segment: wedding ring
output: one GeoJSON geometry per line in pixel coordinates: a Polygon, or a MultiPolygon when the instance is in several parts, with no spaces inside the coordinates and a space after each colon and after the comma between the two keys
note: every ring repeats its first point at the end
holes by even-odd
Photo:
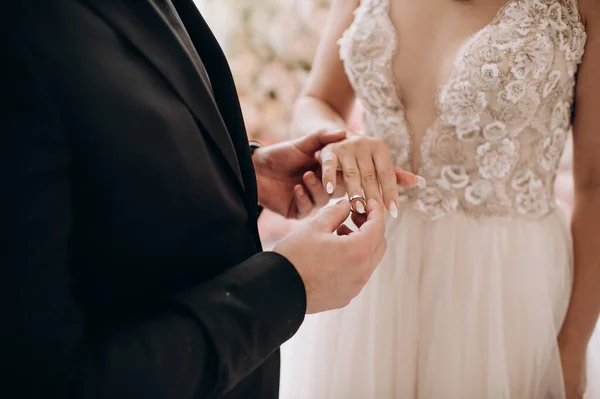
{"type": "Polygon", "coordinates": [[[351,211],[354,213],[361,214],[365,214],[366,212],[367,205],[367,201],[365,197],[361,195],[354,195],[348,199],[351,205],[351,211]],[[359,207],[355,205],[354,201],[358,201],[361,204],[362,208],[362,212],[357,208],[359,207]]]}

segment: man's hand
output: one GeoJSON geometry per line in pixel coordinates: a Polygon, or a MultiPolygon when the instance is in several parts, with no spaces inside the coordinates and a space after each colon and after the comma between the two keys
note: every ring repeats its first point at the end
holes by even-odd
{"type": "Polygon", "coordinates": [[[315,217],[307,222],[276,245],[274,251],[284,256],[294,265],[304,282],[307,296],[307,313],[315,313],[344,307],[359,294],[385,253],[387,245],[384,235],[385,230],[383,208],[375,199],[367,203],[367,215],[353,218],[359,229],[354,232],[343,224],[350,213],[350,203],[346,200],[342,200],[336,205],[322,209],[315,217]]]}
{"type": "Polygon", "coordinates": [[[320,165],[314,154],[328,144],[344,139],[347,134],[343,131],[322,131],[302,138],[264,147],[256,150],[253,156],[253,161],[257,177],[259,203],[266,208],[282,215],[287,218],[301,218],[307,216],[316,208],[324,206],[330,198],[319,178],[320,172],[320,165]]]}

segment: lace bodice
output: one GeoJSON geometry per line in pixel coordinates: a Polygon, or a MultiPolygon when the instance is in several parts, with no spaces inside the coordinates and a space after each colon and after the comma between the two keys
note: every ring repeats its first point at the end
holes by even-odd
{"type": "MultiPolygon", "coordinates": [[[[426,187],[401,192],[401,196],[406,199],[427,219],[436,219],[448,213],[460,210],[474,216],[543,217],[555,207],[554,184],[559,162],[570,130],[576,71],[583,55],[586,34],[577,9],[576,0],[508,0],[506,4],[488,25],[468,38],[457,53],[450,78],[438,91],[436,107],[437,117],[425,133],[420,148],[420,173],[427,181],[426,187]]],[[[389,15],[389,0],[362,0],[353,22],[340,41],[340,54],[350,81],[364,108],[365,134],[381,137],[387,142],[396,165],[409,170],[411,163],[411,142],[403,107],[392,70],[392,62],[397,46],[397,33],[389,15]]]]}

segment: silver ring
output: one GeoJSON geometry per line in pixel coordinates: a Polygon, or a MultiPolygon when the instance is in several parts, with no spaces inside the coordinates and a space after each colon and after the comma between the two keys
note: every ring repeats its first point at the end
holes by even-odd
{"type": "Polygon", "coordinates": [[[356,194],[358,195],[354,195],[348,199],[351,205],[351,211],[355,213],[359,213],[354,209],[353,202],[353,201],[357,200],[361,202],[364,206],[365,211],[367,207],[367,202],[366,198],[362,195],[356,194]]]}

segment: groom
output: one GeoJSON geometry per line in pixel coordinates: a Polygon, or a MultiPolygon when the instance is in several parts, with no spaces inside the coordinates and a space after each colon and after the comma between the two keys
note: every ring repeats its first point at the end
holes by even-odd
{"type": "MultiPolygon", "coordinates": [[[[385,251],[381,207],[369,202],[368,216],[358,231],[343,237],[332,235],[350,213],[347,201],[327,209],[278,244],[273,252],[262,252],[257,229],[257,201],[286,216],[319,205],[292,195],[305,173],[316,169],[315,151],[344,137],[343,133],[320,133],[302,140],[259,149],[251,157],[233,82],[225,58],[191,0],[142,0],[31,0],[6,2],[0,15],[0,48],[3,58],[0,76],[0,147],[1,216],[0,270],[0,356],[2,397],[34,398],[277,398],[279,363],[278,347],[296,332],[306,313],[342,307],[356,296],[385,251]]],[[[328,198],[318,181],[309,190],[315,203],[328,198]]]]}

